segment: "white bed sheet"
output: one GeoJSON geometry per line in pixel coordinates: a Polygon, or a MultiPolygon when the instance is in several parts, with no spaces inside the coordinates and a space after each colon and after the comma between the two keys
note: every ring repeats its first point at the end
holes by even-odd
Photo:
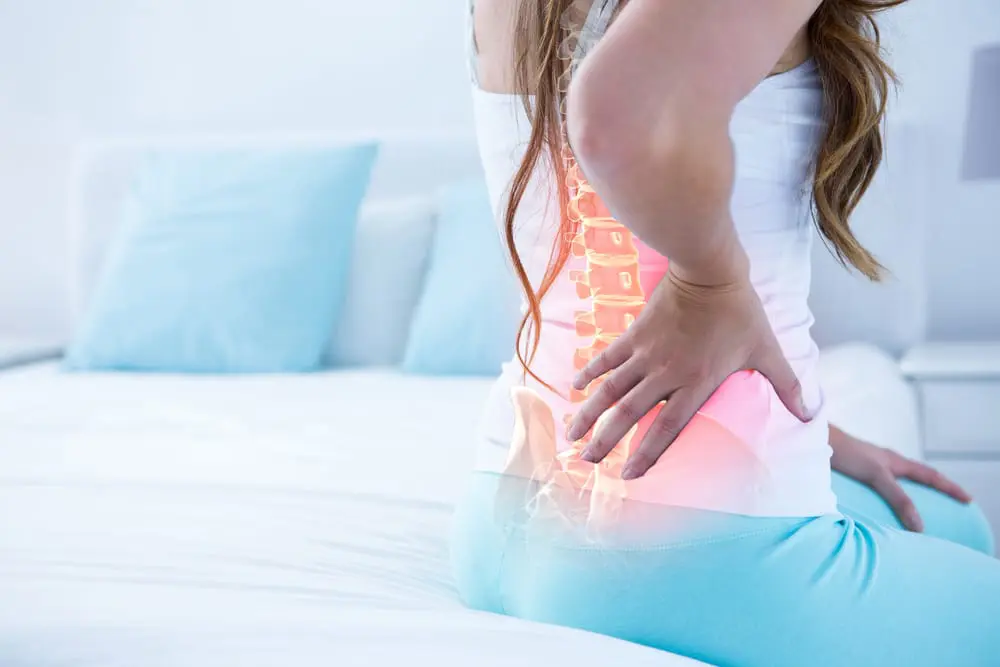
{"type": "Polygon", "coordinates": [[[535,665],[694,665],[698,663],[596,635],[463,610],[456,598],[448,568],[447,541],[451,507],[472,464],[474,429],[490,384],[488,380],[414,378],[384,370],[238,378],[61,374],[51,364],[0,374],[0,663],[7,667],[181,666],[186,667],[430,664],[535,665]]]}
{"type": "MultiPolygon", "coordinates": [[[[483,379],[428,379],[370,370],[292,376],[220,377],[61,374],[53,364],[0,373],[0,664],[4,667],[241,667],[420,664],[451,665],[661,665],[665,667],[702,664],[596,635],[468,611],[460,606],[450,578],[447,549],[451,508],[473,463],[475,428],[491,382],[483,379]]],[[[862,437],[918,456],[916,401],[891,358],[868,346],[846,346],[823,353],[821,372],[832,419],[862,437]]]]}

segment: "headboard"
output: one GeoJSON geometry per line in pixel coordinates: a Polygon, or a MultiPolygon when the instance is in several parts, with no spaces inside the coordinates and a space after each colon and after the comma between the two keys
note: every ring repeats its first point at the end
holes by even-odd
{"type": "MultiPolygon", "coordinates": [[[[926,324],[924,252],[925,200],[933,184],[926,182],[928,153],[922,127],[902,122],[889,124],[885,164],[851,222],[861,239],[892,272],[885,284],[873,285],[842,268],[819,239],[815,244],[812,307],[817,319],[813,332],[821,347],[849,341],[868,341],[896,354],[923,338],[926,324]]],[[[95,283],[106,250],[117,229],[119,207],[144,150],[196,146],[334,146],[350,140],[341,136],[297,136],[293,137],[249,137],[162,139],[121,139],[93,142],[80,147],[75,163],[70,212],[73,265],[70,291],[75,321],[95,283]]],[[[440,185],[481,174],[474,139],[467,136],[441,135],[417,137],[385,137],[365,206],[377,206],[379,202],[430,196],[440,185]]]]}

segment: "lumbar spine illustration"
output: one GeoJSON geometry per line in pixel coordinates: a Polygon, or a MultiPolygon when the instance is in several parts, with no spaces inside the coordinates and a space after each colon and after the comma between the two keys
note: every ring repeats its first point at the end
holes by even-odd
{"type": "MultiPolygon", "coordinates": [[[[585,259],[584,269],[569,269],[568,278],[575,283],[578,298],[589,301],[591,308],[575,312],[576,335],[589,341],[588,345],[573,350],[573,368],[578,371],[625,332],[638,316],[646,302],[640,281],[639,255],[631,231],[614,219],[586,180],[571,153],[567,150],[565,156],[567,186],[569,197],[567,212],[575,233],[569,240],[572,257],[585,259]]],[[[570,502],[591,519],[611,519],[625,495],[625,483],[621,478],[621,470],[629,453],[636,430],[635,425],[601,463],[595,465],[581,459],[580,454],[591,438],[591,432],[562,451],[558,451],[555,420],[550,405],[530,387],[515,387],[512,393],[516,426],[505,472],[542,486],[528,493],[528,502],[537,504],[546,499],[554,501],[560,514],[571,512],[570,502]],[[586,508],[579,506],[583,491],[589,496],[586,508]]],[[[581,403],[602,384],[600,377],[582,391],[570,389],[569,400],[576,405],[581,403]]],[[[563,414],[562,424],[568,424],[574,414],[563,414]]]]}

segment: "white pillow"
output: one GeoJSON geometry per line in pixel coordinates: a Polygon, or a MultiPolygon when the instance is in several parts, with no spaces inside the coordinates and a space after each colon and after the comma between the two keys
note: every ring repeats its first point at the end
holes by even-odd
{"type": "Polygon", "coordinates": [[[365,206],[359,219],[345,305],[332,339],[328,361],[335,366],[396,366],[402,358],[413,312],[422,290],[435,224],[435,205],[433,196],[418,196],[369,204],[365,206]]]}

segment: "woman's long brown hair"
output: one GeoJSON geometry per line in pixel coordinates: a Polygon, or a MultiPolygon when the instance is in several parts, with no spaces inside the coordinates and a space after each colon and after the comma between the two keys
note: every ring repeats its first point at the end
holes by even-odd
{"type": "MultiPolygon", "coordinates": [[[[525,371],[544,383],[529,367],[537,348],[542,323],[540,303],[570,256],[569,239],[575,231],[565,211],[568,198],[563,157],[564,138],[562,105],[570,68],[569,57],[583,13],[576,0],[521,0],[515,16],[515,43],[514,81],[532,125],[528,147],[511,184],[505,214],[505,237],[514,268],[529,303],[517,334],[517,355],[525,371]],[[537,167],[543,159],[554,172],[560,211],[560,231],[553,246],[547,269],[537,290],[532,285],[515,245],[515,215],[537,167]],[[525,333],[530,337],[527,354],[521,348],[525,333]]],[[[879,280],[885,268],[855,237],[849,225],[850,216],[869,187],[883,157],[882,127],[889,91],[897,78],[883,57],[875,15],[906,0],[824,0],[806,26],[812,54],[823,89],[826,128],[815,159],[812,187],[814,217],[817,227],[841,263],[853,267],[873,281],[879,280]]]]}

